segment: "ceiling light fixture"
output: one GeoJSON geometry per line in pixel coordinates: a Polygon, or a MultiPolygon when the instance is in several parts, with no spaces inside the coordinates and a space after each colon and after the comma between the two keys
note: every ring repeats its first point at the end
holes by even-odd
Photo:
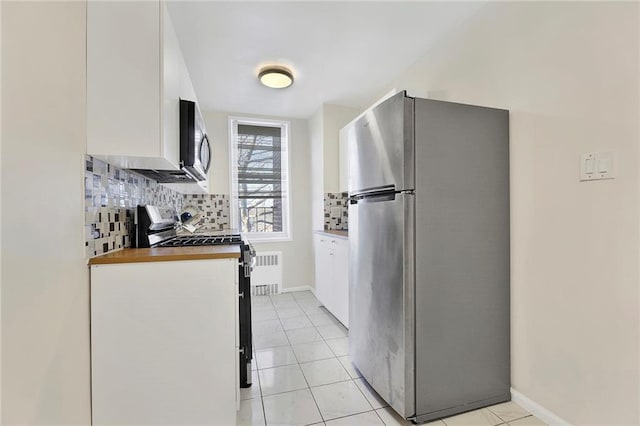
{"type": "Polygon", "coordinates": [[[293,82],[293,76],[292,72],[288,69],[284,67],[278,66],[268,66],[261,69],[258,75],[260,82],[267,87],[279,89],[289,87],[293,82]]]}

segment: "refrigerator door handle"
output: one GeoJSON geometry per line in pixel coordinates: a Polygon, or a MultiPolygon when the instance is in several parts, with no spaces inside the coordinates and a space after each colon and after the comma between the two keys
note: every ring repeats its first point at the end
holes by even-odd
{"type": "Polygon", "coordinates": [[[351,192],[350,195],[352,197],[365,197],[377,194],[379,193],[396,192],[396,189],[395,185],[383,185],[385,186],[371,187],[367,188],[356,191],[351,192]]]}
{"type": "Polygon", "coordinates": [[[396,192],[384,192],[386,193],[381,193],[365,196],[366,195],[361,195],[349,197],[350,204],[356,204],[360,202],[367,203],[377,202],[394,201],[396,196],[396,192]]]}
{"type": "Polygon", "coordinates": [[[350,204],[356,204],[359,202],[377,202],[394,201],[397,195],[402,194],[412,194],[416,193],[412,190],[398,191],[378,191],[362,192],[356,195],[353,195],[348,198],[350,204]]]}
{"type": "Polygon", "coordinates": [[[352,193],[348,199],[351,204],[355,204],[360,201],[367,202],[390,201],[394,200],[396,191],[395,185],[387,185],[384,186],[369,188],[359,191],[352,193]]]}

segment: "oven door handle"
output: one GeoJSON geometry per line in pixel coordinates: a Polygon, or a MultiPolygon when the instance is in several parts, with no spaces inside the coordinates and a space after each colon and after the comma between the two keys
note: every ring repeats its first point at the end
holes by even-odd
{"type": "Polygon", "coordinates": [[[256,264],[256,260],[255,251],[251,250],[244,251],[243,255],[244,277],[249,278],[256,264]]]}

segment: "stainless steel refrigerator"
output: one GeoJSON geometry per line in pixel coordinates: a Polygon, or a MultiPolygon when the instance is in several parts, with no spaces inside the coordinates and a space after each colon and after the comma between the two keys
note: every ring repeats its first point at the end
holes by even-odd
{"type": "Polygon", "coordinates": [[[447,416],[510,400],[510,306],[509,159],[509,113],[505,110],[409,97],[401,91],[365,113],[347,128],[349,156],[349,229],[350,251],[349,341],[352,360],[370,385],[403,417],[419,422],[447,416]]]}

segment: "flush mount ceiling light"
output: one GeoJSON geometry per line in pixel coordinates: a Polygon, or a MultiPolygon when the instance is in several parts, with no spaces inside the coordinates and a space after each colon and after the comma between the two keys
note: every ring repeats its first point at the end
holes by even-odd
{"type": "Polygon", "coordinates": [[[292,72],[288,69],[284,67],[278,66],[268,66],[261,69],[258,75],[260,82],[264,85],[268,87],[277,89],[289,87],[293,82],[293,76],[292,72]]]}

